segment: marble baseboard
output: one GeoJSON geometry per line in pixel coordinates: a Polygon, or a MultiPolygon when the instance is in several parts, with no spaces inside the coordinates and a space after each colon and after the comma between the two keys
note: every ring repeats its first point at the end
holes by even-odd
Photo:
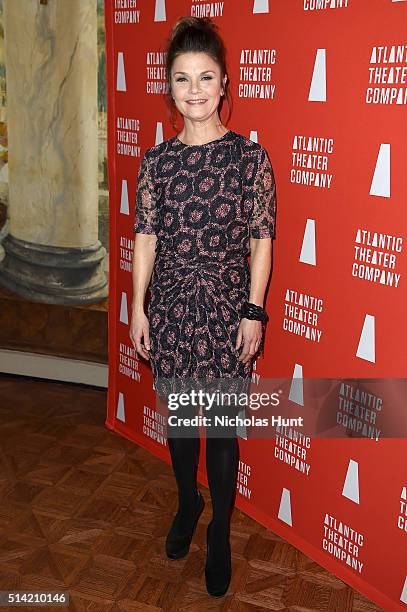
{"type": "Polygon", "coordinates": [[[0,349],[0,372],[3,374],[10,374],[43,379],[89,385],[104,388],[108,388],[108,365],[85,361],[77,359],[70,359],[35,353],[23,352],[14,350],[0,349]]]}

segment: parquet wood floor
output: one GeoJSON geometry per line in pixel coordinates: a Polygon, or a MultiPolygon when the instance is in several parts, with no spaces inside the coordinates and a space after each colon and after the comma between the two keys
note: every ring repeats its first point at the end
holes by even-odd
{"type": "MultiPolygon", "coordinates": [[[[188,556],[180,561],[167,560],[164,550],[165,537],[177,507],[176,484],[169,465],[105,427],[106,391],[82,386],[6,375],[0,378],[0,590],[69,590],[71,611],[170,611],[199,612],[207,610],[257,612],[268,610],[283,612],[374,612],[382,610],[323,569],[289,544],[235,508],[231,532],[233,575],[228,593],[223,598],[213,599],[206,592],[204,574],[206,547],[206,527],[211,518],[210,491],[200,486],[206,501],[188,556]]],[[[69,609],[55,606],[35,608],[46,610],[69,609]]],[[[32,606],[4,610],[34,610],[32,606]]]]}

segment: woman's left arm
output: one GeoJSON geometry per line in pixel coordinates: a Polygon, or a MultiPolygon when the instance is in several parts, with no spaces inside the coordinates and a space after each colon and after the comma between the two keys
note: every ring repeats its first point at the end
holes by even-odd
{"type": "Polygon", "coordinates": [[[264,300],[265,292],[271,269],[272,238],[264,238],[260,239],[250,238],[250,278],[251,276],[249,301],[264,308],[264,300]]]}
{"type": "MultiPolygon", "coordinates": [[[[249,301],[263,308],[265,292],[271,269],[272,238],[255,239],[250,237],[250,278],[251,276],[249,301]]],[[[236,349],[239,349],[242,340],[244,340],[243,350],[238,359],[245,363],[250,360],[257,351],[262,338],[262,324],[260,321],[243,318],[240,324],[237,338],[236,349]]]]}
{"type": "MultiPolygon", "coordinates": [[[[272,255],[272,241],[275,236],[276,204],[276,186],[272,166],[265,149],[260,147],[257,170],[253,185],[254,195],[253,207],[250,219],[250,293],[248,301],[263,308],[265,293],[271,269],[272,255]]],[[[258,350],[263,335],[263,325],[260,321],[242,318],[237,334],[236,351],[240,348],[243,340],[243,349],[238,359],[246,364],[258,350]]]]}

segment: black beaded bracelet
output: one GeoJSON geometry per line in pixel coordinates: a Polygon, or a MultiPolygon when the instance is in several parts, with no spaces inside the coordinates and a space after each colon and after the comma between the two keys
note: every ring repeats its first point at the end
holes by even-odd
{"type": "Polygon", "coordinates": [[[264,348],[265,330],[266,324],[269,318],[265,310],[261,307],[247,301],[243,304],[241,312],[241,317],[253,320],[260,320],[262,324],[262,336],[257,352],[259,354],[263,354],[264,358],[264,348]]]}
{"type": "Polygon", "coordinates": [[[268,316],[265,310],[261,307],[255,304],[246,301],[242,306],[241,317],[253,320],[259,320],[264,323],[268,321],[268,316]]]}

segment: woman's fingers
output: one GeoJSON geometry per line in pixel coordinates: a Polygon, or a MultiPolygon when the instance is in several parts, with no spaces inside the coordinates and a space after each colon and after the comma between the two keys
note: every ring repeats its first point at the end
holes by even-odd
{"type": "Polygon", "coordinates": [[[149,354],[146,350],[144,346],[145,345],[141,343],[141,334],[139,338],[138,336],[136,339],[135,345],[136,343],[136,353],[141,355],[143,358],[148,359],[149,359],[149,354]]]}
{"type": "Polygon", "coordinates": [[[136,357],[140,356],[147,360],[150,358],[149,354],[150,346],[149,327],[148,320],[141,322],[141,324],[139,320],[132,321],[130,328],[129,335],[136,353],[136,357]],[[142,344],[142,338],[144,338],[144,342],[142,344]]]}
{"type": "Polygon", "coordinates": [[[251,359],[256,352],[257,350],[256,342],[257,344],[257,338],[253,338],[249,340],[245,339],[242,353],[239,357],[239,360],[245,363],[251,359]]]}
{"type": "Polygon", "coordinates": [[[149,331],[147,327],[144,331],[144,345],[145,347],[149,352],[150,348],[150,344],[149,331]]]}
{"type": "Polygon", "coordinates": [[[243,340],[243,345],[241,353],[237,360],[246,363],[253,358],[257,351],[262,337],[261,325],[259,321],[247,320],[243,318],[240,323],[238,330],[236,348],[237,350],[241,345],[243,340]]]}

